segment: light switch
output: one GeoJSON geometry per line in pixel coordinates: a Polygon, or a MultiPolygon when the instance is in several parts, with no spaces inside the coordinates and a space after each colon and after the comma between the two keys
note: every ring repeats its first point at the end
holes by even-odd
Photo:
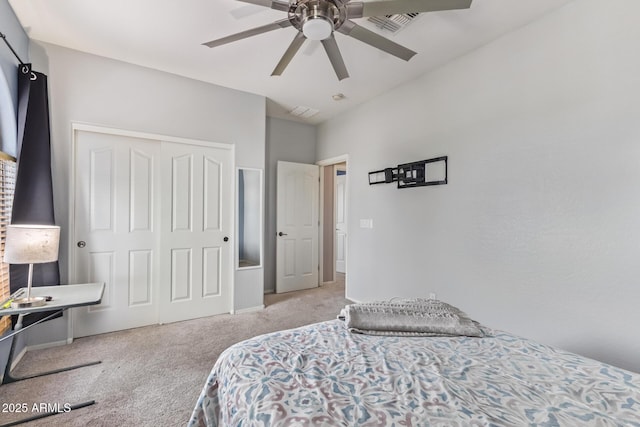
{"type": "Polygon", "coordinates": [[[360,228],[367,228],[372,229],[373,227],[373,220],[371,219],[360,219],[360,228]]]}

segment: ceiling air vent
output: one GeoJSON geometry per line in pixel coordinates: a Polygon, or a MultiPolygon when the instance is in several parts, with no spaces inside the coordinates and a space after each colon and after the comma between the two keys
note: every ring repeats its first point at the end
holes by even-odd
{"type": "Polygon", "coordinates": [[[290,114],[297,117],[304,118],[309,118],[319,113],[319,110],[308,107],[302,106],[298,106],[293,109],[294,110],[289,111],[289,115],[290,114]]]}
{"type": "Polygon", "coordinates": [[[369,17],[368,20],[373,23],[379,28],[393,33],[396,33],[407,26],[410,23],[420,14],[418,13],[405,13],[407,14],[402,14],[386,15],[382,17],[369,17]]]}

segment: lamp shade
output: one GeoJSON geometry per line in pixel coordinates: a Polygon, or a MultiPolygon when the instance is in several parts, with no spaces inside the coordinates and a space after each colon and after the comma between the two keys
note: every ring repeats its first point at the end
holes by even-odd
{"type": "Polygon", "coordinates": [[[11,264],[31,264],[52,262],[58,260],[58,253],[60,230],[60,226],[48,225],[7,225],[4,253],[4,262],[11,264]]]}

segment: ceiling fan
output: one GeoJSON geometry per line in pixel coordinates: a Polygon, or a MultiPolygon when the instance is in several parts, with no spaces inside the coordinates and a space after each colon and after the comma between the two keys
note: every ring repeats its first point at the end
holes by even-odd
{"type": "Polygon", "coordinates": [[[266,0],[240,0],[245,2],[287,12],[289,17],[268,24],[204,43],[204,45],[211,48],[281,28],[294,27],[298,32],[271,74],[280,76],[306,40],[320,40],[339,80],[350,77],[333,33],[337,31],[407,61],[417,53],[355,23],[351,19],[373,16],[439,11],[470,8],[472,0],[387,0],[366,2],[345,0],[266,0]]]}

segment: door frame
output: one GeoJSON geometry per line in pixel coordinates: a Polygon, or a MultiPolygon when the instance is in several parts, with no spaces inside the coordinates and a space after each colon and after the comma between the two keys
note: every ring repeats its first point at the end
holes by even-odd
{"type": "MultiPolygon", "coordinates": [[[[321,177],[323,177],[327,167],[333,168],[335,164],[346,163],[345,202],[346,211],[348,216],[350,211],[349,206],[350,168],[349,155],[347,154],[337,156],[318,161],[315,164],[321,167],[321,177]]],[[[319,262],[320,264],[319,279],[320,284],[325,283],[324,272],[324,268],[325,262],[330,262],[335,275],[335,253],[331,260],[324,260],[324,239],[319,237],[319,262]]],[[[320,179],[320,213],[324,212],[324,200],[325,190],[324,179],[320,179]]],[[[324,215],[319,215],[320,222],[319,233],[320,237],[324,235],[324,229],[327,225],[325,224],[324,215]]],[[[345,256],[345,269],[348,273],[349,268],[348,264],[349,256],[345,256]]],[[[335,232],[332,232],[332,244],[335,248],[335,232]]],[[[348,253],[348,237],[345,244],[345,253],[348,253]]],[[[348,274],[345,280],[345,288],[346,290],[348,279],[348,274]]],[[[335,180],[332,179],[332,186],[335,180]]],[[[335,207],[333,210],[335,215],[335,207]]]]}
{"type": "Polygon", "coordinates": [[[338,227],[338,184],[341,179],[343,183],[343,193],[342,198],[343,208],[343,226],[347,229],[344,233],[343,255],[342,264],[343,273],[346,274],[346,248],[348,233],[348,213],[346,210],[346,182],[347,178],[346,171],[346,163],[342,163],[337,165],[334,165],[332,178],[334,187],[333,192],[333,213],[334,219],[333,223],[335,227],[333,247],[334,247],[333,256],[334,261],[333,266],[333,271],[334,275],[338,275],[338,239],[337,235],[338,227]],[[344,171],[343,175],[338,174],[340,171],[344,171]],[[341,165],[345,165],[342,168],[341,165]]]}
{"type": "MultiPolygon", "coordinates": [[[[78,132],[89,132],[142,139],[153,141],[164,141],[172,143],[193,145],[230,150],[231,160],[231,192],[232,196],[230,205],[231,215],[230,233],[235,233],[236,211],[235,206],[236,193],[235,172],[236,168],[235,145],[210,141],[163,135],[147,132],[134,131],[123,129],[77,122],[71,121],[71,170],[69,176],[69,194],[73,196],[69,197],[68,229],[65,234],[67,238],[68,276],[70,283],[77,283],[76,270],[75,243],[76,239],[75,232],[75,198],[76,166],[77,136],[78,132]]],[[[235,303],[234,299],[235,293],[235,253],[231,249],[231,263],[230,267],[229,301],[230,313],[234,312],[235,303]]],[[[72,316],[68,316],[67,343],[71,343],[73,339],[72,316]]],[[[235,241],[235,234],[230,237],[235,241]]]]}

